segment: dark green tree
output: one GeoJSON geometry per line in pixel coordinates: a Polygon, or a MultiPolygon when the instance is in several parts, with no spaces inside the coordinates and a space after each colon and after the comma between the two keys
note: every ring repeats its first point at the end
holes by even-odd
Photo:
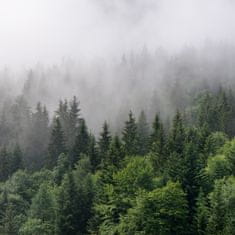
{"type": "Polygon", "coordinates": [[[138,155],[146,155],[148,153],[149,149],[149,139],[150,135],[149,131],[149,127],[146,116],[144,111],[141,111],[141,112],[138,119],[137,126],[137,139],[138,155]]]}
{"type": "Polygon", "coordinates": [[[180,155],[182,155],[184,148],[185,135],[185,131],[182,118],[180,113],[181,112],[177,111],[175,116],[173,120],[173,124],[171,130],[168,140],[168,146],[167,151],[169,154],[174,152],[180,155]]]}
{"type": "Polygon", "coordinates": [[[89,142],[88,151],[88,155],[90,162],[92,170],[92,172],[95,172],[99,167],[101,163],[101,159],[100,156],[96,142],[95,136],[91,135],[90,134],[89,142]]]}
{"type": "Polygon", "coordinates": [[[138,152],[138,148],[137,143],[138,145],[137,127],[135,119],[133,116],[133,114],[130,110],[129,114],[129,118],[128,121],[125,122],[125,126],[123,132],[123,138],[122,138],[124,145],[124,150],[127,155],[136,155],[138,152]]]}
{"type": "Polygon", "coordinates": [[[57,212],[56,220],[56,234],[61,235],[74,235],[78,233],[77,225],[79,220],[78,213],[78,203],[80,199],[77,196],[77,191],[72,172],[68,172],[65,176],[64,178],[57,197],[57,204],[56,208],[57,212]]]}
{"type": "Polygon", "coordinates": [[[98,143],[99,151],[100,157],[101,155],[101,160],[103,164],[107,161],[107,152],[108,152],[112,137],[111,137],[108,125],[106,121],[105,121],[103,125],[103,128],[101,134],[100,132],[100,137],[98,143]]]}
{"type": "Polygon", "coordinates": [[[78,129],[78,133],[75,140],[75,144],[74,144],[73,148],[70,153],[70,157],[72,166],[74,166],[80,159],[80,155],[83,154],[88,154],[89,144],[89,136],[85,120],[83,119],[81,119],[80,124],[78,129]]]}
{"type": "Polygon", "coordinates": [[[153,131],[151,135],[151,143],[150,147],[151,155],[152,156],[155,168],[161,171],[163,170],[163,167],[166,161],[165,146],[165,137],[163,125],[160,120],[158,114],[156,114],[153,124],[153,131]]]}
{"type": "Polygon", "coordinates": [[[56,165],[58,158],[61,153],[66,153],[66,149],[64,137],[64,133],[62,129],[62,128],[59,117],[54,119],[53,128],[51,134],[50,141],[48,149],[48,151],[47,166],[50,168],[54,167],[56,165]]]}
{"type": "Polygon", "coordinates": [[[113,139],[110,145],[107,155],[107,164],[109,165],[113,165],[117,167],[120,167],[121,162],[124,158],[125,156],[125,152],[124,152],[122,144],[118,136],[116,135],[113,139]]]}
{"type": "Polygon", "coordinates": [[[68,141],[68,147],[71,148],[74,146],[76,137],[78,130],[79,123],[80,119],[80,111],[81,111],[79,107],[79,103],[76,96],[75,95],[70,103],[69,112],[68,134],[68,138],[67,143],[68,141]]]}

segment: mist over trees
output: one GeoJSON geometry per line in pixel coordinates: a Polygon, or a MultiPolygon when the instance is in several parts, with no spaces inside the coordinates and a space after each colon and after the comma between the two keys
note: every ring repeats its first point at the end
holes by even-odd
{"type": "MultiPolygon", "coordinates": [[[[77,67],[71,62],[50,68],[36,67],[25,74],[25,81],[18,93],[2,93],[0,119],[0,230],[2,234],[70,234],[222,234],[229,235],[234,233],[234,174],[235,170],[234,159],[235,114],[234,73],[232,63],[235,54],[231,46],[219,45],[206,45],[203,52],[192,48],[185,48],[179,55],[169,56],[163,51],[150,52],[145,48],[140,53],[123,56],[120,61],[95,63],[87,67],[77,67]],[[215,53],[212,61],[211,52],[215,53]]],[[[17,80],[9,82],[10,87],[17,85],[17,80]]]]}

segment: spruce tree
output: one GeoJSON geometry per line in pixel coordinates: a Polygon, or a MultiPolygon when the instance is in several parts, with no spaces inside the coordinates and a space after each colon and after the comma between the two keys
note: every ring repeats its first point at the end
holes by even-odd
{"type": "Polygon", "coordinates": [[[111,137],[108,125],[106,121],[105,121],[103,125],[103,128],[101,134],[100,132],[100,137],[98,142],[99,152],[101,159],[102,162],[104,163],[107,159],[107,152],[108,152],[111,141],[111,137]]]}
{"type": "Polygon", "coordinates": [[[101,163],[100,155],[98,151],[97,145],[96,144],[96,140],[94,135],[90,135],[89,142],[88,152],[88,156],[89,158],[92,170],[92,172],[95,172],[97,170],[101,163]]]}
{"type": "Polygon", "coordinates": [[[113,139],[110,145],[109,150],[107,154],[107,164],[109,165],[113,165],[117,167],[120,167],[120,164],[123,159],[124,159],[125,155],[122,144],[118,136],[116,135],[113,139]]]}
{"type": "Polygon", "coordinates": [[[123,137],[122,139],[124,143],[124,150],[126,154],[130,156],[131,155],[135,155],[138,153],[138,149],[137,142],[138,144],[137,130],[137,126],[135,120],[134,116],[133,118],[133,114],[130,110],[129,115],[129,120],[125,122],[125,126],[123,132],[123,137]]]}
{"type": "Polygon", "coordinates": [[[75,184],[73,175],[71,171],[66,174],[64,178],[61,186],[59,190],[57,201],[57,214],[56,219],[57,217],[56,226],[56,234],[61,235],[74,235],[78,233],[78,229],[77,226],[79,218],[78,217],[78,203],[80,199],[77,196],[76,186],[75,184]]]}
{"type": "Polygon", "coordinates": [[[70,157],[72,166],[73,166],[77,163],[80,158],[80,155],[83,154],[88,154],[89,138],[89,136],[86,124],[85,119],[81,119],[80,122],[79,128],[78,129],[78,133],[76,137],[74,146],[73,147],[71,152],[70,153],[70,157]]]}
{"type": "Polygon", "coordinates": [[[50,168],[54,167],[56,165],[58,158],[61,153],[66,153],[66,149],[64,137],[64,132],[63,132],[61,124],[59,118],[55,118],[54,120],[53,127],[51,134],[50,143],[49,142],[48,153],[47,166],[50,168]]]}
{"type": "Polygon", "coordinates": [[[9,176],[11,171],[10,168],[11,167],[10,162],[10,155],[6,148],[7,147],[3,147],[0,152],[0,181],[4,181],[7,180],[9,176]]]}
{"type": "Polygon", "coordinates": [[[144,111],[141,111],[141,112],[138,119],[137,126],[137,138],[138,154],[141,155],[146,155],[148,153],[149,147],[149,128],[146,116],[144,111]]]}
{"type": "Polygon", "coordinates": [[[23,168],[23,154],[19,145],[17,144],[14,149],[13,153],[12,154],[10,165],[11,165],[10,169],[11,173],[12,174],[18,170],[23,168]]]}
{"type": "Polygon", "coordinates": [[[153,124],[153,132],[151,135],[151,149],[150,147],[152,158],[153,156],[153,160],[155,167],[161,171],[163,170],[163,167],[166,161],[165,148],[165,137],[163,125],[160,120],[158,114],[156,114],[153,124]]]}
{"type": "Polygon", "coordinates": [[[75,95],[70,103],[69,112],[68,134],[68,146],[70,149],[74,145],[76,136],[77,134],[79,123],[80,118],[80,114],[79,101],[78,103],[77,99],[75,95]]]}
{"type": "Polygon", "coordinates": [[[185,135],[185,131],[182,118],[180,113],[181,112],[177,111],[175,116],[173,120],[173,124],[171,130],[168,140],[168,145],[167,152],[170,153],[174,153],[174,152],[180,155],[182,155],[184,148],[185,135]]]}

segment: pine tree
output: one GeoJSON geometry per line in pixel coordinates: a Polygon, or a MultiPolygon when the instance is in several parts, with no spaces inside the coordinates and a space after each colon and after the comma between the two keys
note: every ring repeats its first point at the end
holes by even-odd
{"type": "Polygon", "coordinates": [[[231,114],[232,108],[229,103],[228,100],[228,98],[224,90],[221,88],[218,95],[217,99],[217,103],[216,108],[217,108],[218,124],[217,130],[220,131],[222,131],[226,133],[229,133],[228,124],[230,123],[231,119],[231,114]]]}
{"type": "Polygon", "coordinates": [[[55,219],[55,203],[54,196],[52,192],[52,188],[46,183],[43,183],[40,187],[37,193],[32,200],[32,203],[30,209],[29,217],[32,218],[40,219],[44,224],[47,224],[53,234],[54,229],[55,219]]]}
{"type": "Polygon", "coordinates": [[[137,126],[137,136],[138,144],[137,142],[138,150],[138,154],[141,155],[146,155],[148,153],[149,147],[149,127],[147,121],[146,115],[145,115],[144,111],[141,111],[140,115],[138,119],[137,126]]]}
{"type": "Polygon", "coordinates": [[[64,176],[68,171],[70,168],[70,162],[67,154],[62,153],[62,154],[59,155],[56,167],[54,169],[54,182],[58,185],[60,185],[62,181],[64,176]]]}
{"type": "Polygon", "coordinates": [[[11,164],[10,168],[11,174],[12,174],[18,170],[23,168],[23,154],[21,150],[19,145],[17,144],[14,149],[11,159],[10,166],[11,164]]]}
{"type": "Polygon", "coordinates": [[[62,183],[61,188],[60,188],[57,200],[57,214],[56,219],[57,217],[56,226],[56,234],[61,235],[69,234],[70,235],[77,234],[78,232],[77,226],[79,218],[78,217],[78,203],[80,199],[77,196],[76,186],[74,180],[74,178],[72,172],[68,172],[65,176],[62,183]]]}
{"type": "Polygon", "coordinates": [[[79,123],[80,117],[80,113],[79,102],[77,100],[76,96],[74,96],[72,101],[70,102],[69,113],[68,134],[68,144],[69,148],[72,148],[73,144],[74,146],[76,136],[77,134],[79,123]]]}
{"type": "Polygon", "coordinates": [[[0,181],[4,181],[7,180],[10,174],[10,155],[7,150],[4,146],[0,152],[0,181]]]}
{"type": "Polygon", "coordinates": [[[151,156],[152,154],[154,164],[156,168],[162,171],[163,169],[163,167],[166,161],[165,150],[165,137],[163,125],[160,121],[159,118],[158,114],[156,114],[155,119],[153,125],[153,132],[151,136],[151,156]]]}
{"type": "Polygon", "coordinates": [[[41,168],[45,164],[44,160],[49,142],[49,120],[48,113],[46,107],[42,107],[41,103],[38,103],[36,107],[36,112],[32,113],[32,124],[29,135],[29,139],[27,142],[27,146],[25,154],[25,158],[28,169],[29,168],[32,170],[36,170],[41,168]]]}
{"type": "Polygon", "coordinates": [[[120,167],[120,164],[123,159],[124,159],[125,155],[122,144],[118,136],[115,136],[112,141],[109,148],[107,155],[107,164],[109,165],[113,165],[117,167],[120,167]]]}
{"type": "Polygon", "coordinates": [[[70,116],[68,102],[66,99],[64,101],[60,100],[59,105],[59,107],[57,111],[56,110],[56,115],[60,122],[64,135],[65,143],[67,147],[69,146],[68,141],[70,137],[70,116]]]}
{"type": "Polygon", "coordinates": [[[48,153],[47,166],[50,168],[54,167],[56,165],[58,158],[61,153],[66,153],[66,150],[64,138],[64,133],[63,133],[60,121],[58,118],[55,118],[51,135],[50,142],[48,149],[48,153]]]}
{"type": "Polygon", "coordinates": [[[184,147],[185,133],[183,122],[181,115],[179,111],[178,110],[173,120],[173,124],[168,140],[168,147],[167,152],[170,153],[174,153],[174,152],[180,155],[182,155],[184,147]]]}
{"type": "Polygon", "coordinates": [[[111,141],[111,136],[110,134],[108,125],[106,121],[104,123],[102,132],[100,133],[100,137],[98,142],[99,152],[99,153],[101,157],[101,161],[104,163],[106,160],[107,162],[107,154],[111,141]]]}
{"type": "Polygon", "coordinates": [[[206,234],[206,230],[208,222],[209,214],[209,207],[206,196],[204,194],[202,190],[201,189],[197,199],[196,206],[196,207],[195,226],[197,230],[197,234],[200,235],[204,235],[206,234]]]}
{"type": "Polygon", "coordinates": [[[78,129],[78,133],[75,140],[75,143],[71,152],[70,153],[70,157],[72,166],[73,166],[77,163],[80,158],[80,155],[83,154],[88,154],[89,138],[89,136],[85,120],[83,119],[81,119],[80,124],[78,129]]]}
{"type": "Polygon", "coordinates": [[[95,136],[91,135],[90,136],[89,140],[88,155],[89,159],[91,164],[92,172],[95,172],[97,170],[101,163],[100,155],[98,151],[98,149],[96,145],[96,141],[95,136]]]}
{"type": "Polygon", "coordinates": [[[129,120],[125,122],[125,126],[123,132],[123,137],[122,139],[124,143],[124,150],[127,155],[136,155],[138,152],[137,141],[137,126],[134,118],[132,113],[130,110],[129,115],[129,120]]]}

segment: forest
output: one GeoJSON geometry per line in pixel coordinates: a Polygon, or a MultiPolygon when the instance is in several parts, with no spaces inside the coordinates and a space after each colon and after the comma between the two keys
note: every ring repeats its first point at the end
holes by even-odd
{"type": "MultiPolygon", "coordinates": [[[[47,108],[46,100],[51,98],[54,92],[44,89],[49,70],[43,73],[42,68],[33,69],[28,72],[20,93],[14,96],[6,92],[1,94],[0,137],[0,234],[41,235],[83,235],[87,234],[128,235],[140,234],[153,235],[189,234],[196,235],[235,235],[235,92],[233,80],[233,66],[221,71],[221,64],[228,66],[227,61],[219,60],[207,64],[206,70],[195,70],[196,65],[201,68],[190,49],[186,49],[178,58],[165,57],[164,78],[161,82],[152,83],[152,91],[141,96],[141,87],[147,90],[149,86],[143,84],[154,75],[151,64],[159,64],[159,60],[145,52],[135,56],[136,60],[122,57],[117,66],[122,70],[119,88],[124,95],[119,100],[124,109],[114,110],[115,118],[104,108],[113,102],[107,100],[109,93],[103,92],[107,96],[99,97],[105,107],[101,108],[103,123],[99,127],[98,122],[89,122],[94,126],[90,127],[85,117],[87,114],[90,120],[97,118],[97,109],[83,111],[79,95],[58,99],[53,113],[51,102],[47,108]],[[127,99],[127,94],[120,87],[128,87],[133,96],[131,101],[127,99]],[[159,97],[159,92],[164,86],[164,93],[164,103],[159,97]],[[37,100],[38,92],[44,102],[38,102],[33,106],[33,100],[37,100]],[[193,75],[199,79],[188,81],[193,75]],[[171,74],[166,68],[171,68],[171,74]],[[131,71],[133,76],[128,77],[131,71]],[[38,75],[43,74],[43,78],[38,75]]],[[[54,68],[54,74],[73,84],[73,77],[54,68]]],[[[83,87],[82,97],[86,92],[88,98],[94,88],[76,80],[77,84],[83,87]]],[[[101,93],[102,85],[92,95],[101,93]]],[[[231,59],[235,54],[230,49],[231,59]]],[[[223,49],[219,57],[223,57],[223,49]]]]}
{"type": "Polygon", "coordinates": [[[235,1],[229,0],[42,0],[9,0],[0,2],[0,235],[235,235],[235,13],[235,1]]]}

